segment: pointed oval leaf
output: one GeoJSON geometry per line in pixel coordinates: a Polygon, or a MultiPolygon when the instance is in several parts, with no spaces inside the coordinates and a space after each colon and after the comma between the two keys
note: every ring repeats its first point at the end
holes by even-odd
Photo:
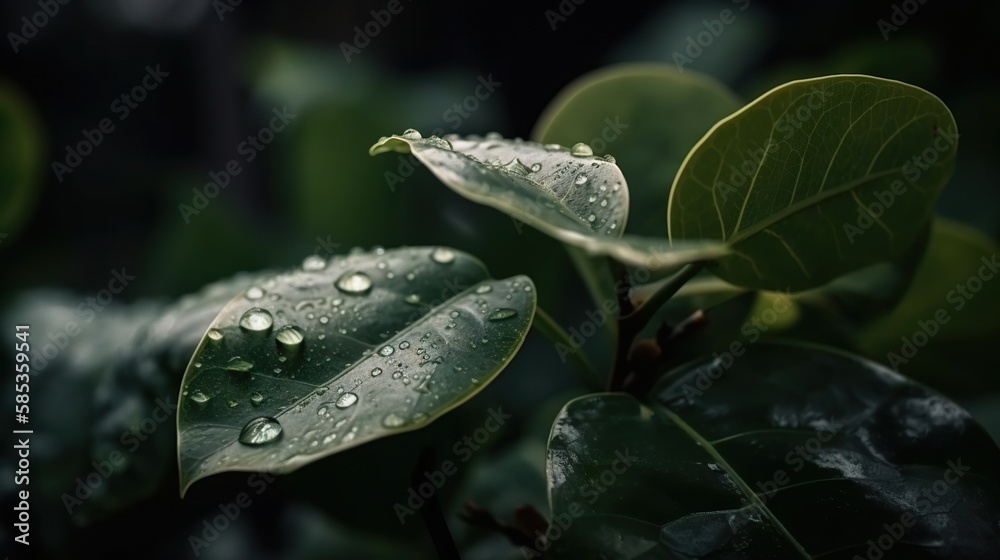
{"type": "Polygon", "coordinates": [[[369,150],[371,155],[394,151],[405,153],[411,152],[447,186],[468,199],[497,209],[568,244],[581,248],[593,254],[606,254],[626,263],[649,268],[667,268],[690,262],[715,258],[727,252],[721,243],[696,241],[675,243],[672,247],[663,239],[622,236],[628,215],[629,202],[628,187],[618,167],[609,160],[591,155],[590,147],[579,145],[569,148],[489,135],[485,138],[449,136],[423,138],[417,131],[409,130],[402,135],[384,137],[369,150]]]}
{"type": "Polygon", "coordinates": [[[562,536],[552,543],[557,558],[866,558],[871,541],[885,544],[886,525],[893,527],[893,552],[904,558],[995,558],[1000,551],[1000,449],[968,413],[944,397],[861,358],[815,347],[757,344],[735,358],[730,354],[689,364],[671,373],[653,390],[654,402],[647,406],[624,394],[589,395],[568,403],[554,424],[548,448],[548,474],[553,520],[562,520],[562,536]]]}
{"type": "Polygon", "coordinates": [[[328,262],[312,255],[299,269],[269,278],[235,298],[221,311],[201,341],[183,378],[178,411],[178,447],[182,492],[196,480],[215,473],[231,470],[285,472],[373,439],[420,428],[474,395],[499,373],[518,350],[531,323],[537,301],[532,281],[524,276],[492,281],[481,263],[466,254],[446,248],[411,248],[337,256],[328,262]]]}
{"type": "Polygon", "coordinates": [[[613,154],[618,164],[628,175],[631,204],[628,231],[639,235],[663,236],[666,231],[664,217],[670,185],[687,153],[712,126],[741,107],[743,103],[722,84],[711,78],[692,71],[679,72],[673,65],[654,63],[612,65],[586,74],[564,88],[549,104],[536,124],[532,138],[540,142],[569,144],[582,140],[591,141],[597,155],[613,154]]]}
{"type": "Polygon", "coordinates": [[[821,285],[846,272],[899,257],[912,245],[931,215],[933,202],[950,175],[957,147],[957,126],[949,110],[939,99],[923,89],[892,80],[856,75],[841,75],[797,81],[777,87],[719,123],[690,152],[675,179],[670,195],[668,221],[671,241],[711,238],[730,246],[733,254],[719,261],[715,273],[732,283],[754,288],[799,290],[821,285]]]}

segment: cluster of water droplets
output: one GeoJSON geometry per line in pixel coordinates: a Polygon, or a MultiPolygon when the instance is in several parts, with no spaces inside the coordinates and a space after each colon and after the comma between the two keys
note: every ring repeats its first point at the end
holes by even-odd
{"type": "MultiPolygon", "coordinates": [[[[276,321],[274,314],[263,307],[254,306],[243,313],[237,321],[240,330],[249,337],[263,336],[273,331],[273,340],[281,363],[297,356],[306,341],[306,331],[300,326],[288,324],[275,329],[276,321]]],[[[272,416],[257,416],[246,423],[238,438],[241,443],[252,446],[262,445],[278,440],[282,433],[281,423],[272,416]]],[[[293,306],[296,312],[307,311],[305,318],[324,324],[329,323],[331,314],[346,314],[349,309],[343,297],[302,298],[293,306]]],[[[348,269],[334,280],[335,288],[347,298],[369,296],[377,282],[365,271],[348,269]]],[[[302,290],[315,288],[315,280],[309,274],[326,270],[329,265],[327,260],[317,255],[311,255],[303,260],[299,274],[290,285],[302,290]]],[[[336,400],[318,407],[318,414],[329,418],[334,411],[352,409],[361,398],[357,393],[340,387],[336,400]]],[[[253,362],[238,356],[232,356],[220,368],[234,375],[242,375],[241,379],[255,379],[249,373],[255,367],[253,362]]],[[[457,252],[445,247],[437,247],[430,251],[429,257],[436,265],[449,266],[457,260],[457,252]]],[[[420,386],[428,386],[431,374],[416,374],[411,377],[402,373],[403,361],[397,360],[392,377],[408,385],[413,381],[423,381],[420,386]]],[[[254,304],[265,299],[273,283],[249,287],[243,294],[244,298],[254,304]]],[[[189,391],[185,388],[184,395],[202,408],[212,399],[209,393],[199,389],[189,391]]],[[[227,332],[214,326],[207,333],[208,343],[220,351],[227,332]]],[[[313,391],[313,395],[300,402],[292,411],[301,411],[311,398],[321,396],[330,389],[324,386],[313,391]]],[[[263,406],[267,398],[259,392],[253,392],[248,399],[253,407],[263,406]]],[[[442,362],[442,357],[431,358],[424,346],[415,349],[425,362],[442,362]]],[[[317,438],[310,442],[310,446],[316,446],[319,442],[328,443],[338,437],[334,431],[321,438],[317,438]]],[[[393,345],[384,345],[375,351],[383,357],[392,356],[396,349],[393,345]]],[[[341,441],[349,441],[357,435],[357,426],[341,435],[341,441]]],[[[389,428],[406,423],[401,418],[397,423],[390,414],[383,423],[389,428]]],[[[421,304],[420,295],[411,294],[403,298],[409,304],[421,304]]],[[[398,343],[399,351],[407,351],[411,344],[404,340],[398,343]]],[[[382,368],[375,367],[369,371],[372,378],[382,374],[382,368]]],[[[222,404],[235,409],[240,403],[234,399],[222,404]]],[[[334,423],[336,428],[342,427],[348,420],[341,418],[334,423]]],[[[379,247],[372,250],[375,255],[385,255],[385,250],[379,247]]],[[[405,276],[408,281],[415,280],[416,274],[411,272],[405,276]]],[[[272,302],[281,298],[278,294],[271,294],[272,302]]],[[[387,268],[382,260],[377,268],[383,270],[387,268]]],[[[326,336],[322,333],[316,336],[321,342],[326,336]]],[[[282,319],[284,313],[280,310],[275,313],[282,319]]],[[[275,374],[282,372],[281,367],[273,369],[275,374]]],[[[390,280],[393,276],[391,270],[386,275],[390,280]]],[[[352,250],[350,254],[360,254],[359,250],[352,250]]],[[[200,368],[203,364],[196,362],[195,367],[200,368]]],[[[339,332],[346,335],[346,330],[341,328],[339,332]]]]}

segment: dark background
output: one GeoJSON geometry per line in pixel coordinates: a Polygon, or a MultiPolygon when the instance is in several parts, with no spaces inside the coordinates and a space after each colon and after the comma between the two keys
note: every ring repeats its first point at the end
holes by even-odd
{"type": "MultiPolygon", "coordinates": [[[[620,61],[666,61],[732,2],[617,2],[586,0],[552,27],[544,12],[559,10],[560,2],[409,2],[348,64],[340,48],[388,2],[245,2],[220,16],[207,0],[72,0],[16,54],[3,44],[0,83],[27,99],[43,145],[35,200],[0,244],[0,308],[9,308],[24,291],[48,286],[69,292],[68,305],[107,286],[111,271],[124,267],[137,278],[114,303],[167,302],[237,272],[295,265],[323,240],[345,251],[354,246],[448,244],[483,257],[496,278],[525,272],[538,281],[541,303],[561,317],[578,318],[581,287],[561,280],[572,275],[571,264],[555,241],[531,231],[519,232],[503,214],[467,202],[441,187],[422,168],[393,191],[383,175],[397,166],[395,157],[370,158],[366,151],[379,137],[410,128],[529,137],[538,115],[562,88],[584,73],[620,61]],[[201,212],[186,224],[178,207],[237,155],[237,145],[266,125],[273,108],[286,106],[298,117],[201,212]],[[71,173],[58,182],[50,165],[107,116],[117,128],[71,173]],[[123,122],[108,108],[113,100],[141,82],[147,64],[170,74],[123,122]],[[488,76],[503,84],[454,130],[444,114],[488,76]]],[[[703,56],[684,68],[715,76],[748,101],[787,80],[837,73],[864,73],[906,81],[934,92],[954,111],[962,137],[957,169],[937,211],[1000,238],[1000,191],[996,178],[996,24],[1000,10],[995,2],[927,0],[886,42],[876,24],[903,2],[751,2],[703,56]]],[[[245,520],[202,558],[393,557],[380,543],[394,543],[415,556],[427,553],[419,522],[400,529],[389,513],[420,440],[393,439],[351,452],[351,461],[328,460],[303,470],[260,498],[268,505],[247,509],[245,520]],[[351,542],[369,543],[372,548],[349,549],[351,542]]],[[[69,519],[58,502],[32,519],[35,557],[61,557],[82,551],[119,557],[191,558],[186,538],[221,501],[246,488],[245,475],[221,476],[196,486],[184,503],[176,499],[176,470],[168,449],[133,503],[111,505],[91,520],[69,519]]],[[[529,342],[524,351],[541,365],[515,368],[476,400],[483,408],[531,386],[514,411],[548,411],[523,431],[544,433],[563,391],[574,390],[574,382],[539,379],[558,364],[548,348],[529,342]]],[[[511,558],[503,540],[458,528],[466,558],[511,558]]],[[[21,33],[21,18],[39,10],[35,1],[5,1],[0,8],[1,31],[21,33]]],[[[461,422],[481,422],[472,411],[426,436],[452,442],[461,422]]],[[[56,394],[54,376],[37,379],[38,392],[56,394]]],[[[90,421],[68,415],[58,421],[68,432],[90,421]]],[[[81,458],[54,451],[54,462],[81,458]]],[[[62,392],[66,409],[78,395],[62,392]]],[[[157,436],[169,448],[169,429],[157,436]]]]}

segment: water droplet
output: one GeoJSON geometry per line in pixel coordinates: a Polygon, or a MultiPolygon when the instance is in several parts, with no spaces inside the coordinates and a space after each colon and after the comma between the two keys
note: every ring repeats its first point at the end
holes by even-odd
{"type": "Polygon", "coordinates": [[[606,154],[603,159],[607,162],[614,164],[616,163],[616,159],[611,155],[610,154],[606,154]]]}
{"type": "Polygon", "coordinates": [[[302,269],[305,271],[320,271],[326,268],[327,262],[321,257],[317,255],[310,255],[303,260],[302,265],[302,269]]]}
{"type": "Polygon", "coordinates": [[[488,292],[492,291],[492,287],[489,285],[485,285],[485,284],[480,286],[475,289],[475,293],[480,294],[488,293],[488,292]]]}
{"type": "Polygon", "coordinates": [[[384,427],[391,428],[396,428],[402,426],[405,422],[403,418],[400,417],[393,413],[391,413],[384,417],[382,423],[384,427]]]}
{"type": "Polygon", "coordinates": [[[403,341],[399,344],[399,348],[402,349],[406,349],[410,347],[410,343],[407,341],[403,341]]]}
{"type": "Polygon", "coordinates": [[[589,178],[585,175],[581,174],[582,175],[577,176],[574,182],[575,182],[576,185],[583,185],[587,183],[588,179],[589,178]]]}
{"type": "Polygon", "coordinates": [[[244,313],[239,323],[242,328],[249,331],[260,332],[269,330],[273,324],[273,320],[271,314],[266,310],[258,308],[253,308],[244,313]]]}
{"type": "Polygon", "coordinates": [[[256,392],[251,395],[250,399],[253,406],[258,406],[264,401],[265,397],[259,392],[256,392]]]}
{"type": "Polygon", "coordinates": [[[514,317],[519,313],[515,310],[510,308],[497,308],[488,316],[488,320],[493,321],[500,321],[514,317]]]}
{"type": "Polygon", "coordinates": [[[587,219],[589,223],[590,222],[594,222],[596,219],[596,215],[592,214],[590,214],[587,219]]]}
{"type": "Polygon", "coordinates": [[[577,143],[572,146],[570,150],[571,155],[578,157],[589,156],[593,156],[593,152],[592,148],[588,145],[584,143],[577,143]]]}
{"type": "Polygon", "coordinates": [[[262,445],[276,440],[280,435],[282,431],[282,427],[276,419],[268,417],[258,417],[247,422],[239,437],[239,441],[244,444],[251,445],[262,445]]]}
{"type": "Polygon", "coordinates": [[[394,379],[398,379],[402,376],[402,372],[400,371],[395,371],[394,373],[393,371],[392,378],[394,379]]]}
{"type": "Polygon", "coordinates": [[[196,390],[190,395],[190,399],[196,403],[203,404],[209,401],[210,397],[206,395],[202,392],[200,390],[196,390]]]}
{"type": "Polygon", "coordinates": [[[422,138],[420,132],[414,129],[410,128],[405,130],[401,136],[401,137],[405,138],[409,140],[418,140],[422,138]]]}
{"type": "Polygon", "coordinates": [[[516,174],[521,175],[526,175],[532,171],[532,169],[523,163],[516,157],[508,163],[502,166],[506,171],[516,174]]]}
{"type": "Polygon", "coordinates": [[[350,407],[358,401],[358,396],[354,393],[346,392],[341,394],[335,403],[336,407],[342,409],[350,407]]]}
{"type": "Polygon", "coordinates": [[[409,304],[416,305],[420,304],[420,296],[417,294],[410,294],[404,297],[404,301],[409,304]]]}
{"type": "Polygon", "coordinates": [[[317,413],[318,416],[325,416],[328,410],[326,406],[322,406],[318,408],[317,413]]]}
{"type": "Polygon", "coordinates": [[[209,339],[216,342],[221,341],[224,337],[223,332],[215,328],[213,328],[208,331],[207,335],[209,339]]]}
{"type": "Polygon", "coordinates": [[[564,149],[561,145],[552,143],[548,144],[543,145],[543,148],[547,151],[556,151],[564,149]]]}
{"type": "Polygon", "coordinates": [[[608,201],[609,200],[605,199],[600,202],[601,207],[607,207],[608,203],[608,201]]]}
{"type": "Polygon", "coordinates": [[[229,407],[231,408],[235,408],[239,404],[238,402],[234,400],[230,400],[228,403],[229,407]]]}
{"type": "Polygon", "coordinates": [[[540,163],[537,163],[531,166],[531,170],[532,172],[536,172],[540,171],[541,167],[542,167],[540,163]]]}
{"type": "Polygon", "coordinates": [[[455,318],[456,318],[461,314],[456,310],[454,310],[450,312],[450,317],[455,318]]]}
{"type": "Polygon", "coordinates": [[[383,356],[389,356],[393,354],[395,350],[393,346],[389,345],[386,345],[379,350],[379,354],[383,356]]]}
{"type": "Polygon", "coordinates": [[[245,297],[250,300],[257,300],[262,298],[265,294],[264,290],[257,286],[253,286],[245,291],[245,297]]]}
{"type": "Polygon", "coordinates": [[[371,370],[371,377],[375,377],[381,374],[383,370],[377,367],[371,370]]]}
{"type": "Polygon", "coordinates": [[[612,187],[612,191],[615,192],[616,192],[621,189],[621,184],[619,183],[615,183],[612,187]]]}
{"type": "Polygon", "coordinates": [[[224,367],[224,369],[231,371],[238,371],[243,372],[250,371],[254,367],[253,363],[243,359],[239,356],[235,356],[228,361],[224,367]]]}
{"type": "Polygon", "coordinates": [[[455,261],[456,255],[453,250],[443,247],[437,247],[431,252],[431,257],[434,262],[441,264],[449,264],[455,261]]]}
{"type": "Polygon", "coordinates": [[[304,332],[298,327],[293,325],[289,325],[278,330],[275,336],[277,343],[283,348],[291,350],[297,349],[304,339],[304,332]]]}
{"type": "Polygon", "coordinates": [[[341,276],[335,283],[336,287],[343,292],[358,295],[367,293],[372,287],[372,282],[369,276],[362,272],[350,272],[341,276]]]}
{"type": "Polygon", "coordinates": [[[452,144],[447,140],[441,138],[437,136],[432,136],[426,139],[426,143],[430,144],[437,148],[442,149],[449,150],[453,150],[452,144]]]}

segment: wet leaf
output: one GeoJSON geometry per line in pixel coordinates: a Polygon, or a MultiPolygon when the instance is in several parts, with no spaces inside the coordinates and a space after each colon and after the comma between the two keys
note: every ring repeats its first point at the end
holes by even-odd
{"type": "Polygon", "coordinates": [[[401,135],[383,138],[369,150],[372,155],[393,151],[411,152],[445,184],[466,198],[497,209],[570,245],[581,248],[593,254],[606,254],[626,263],[649,268],[667,268],[694,261],[712,259],[726,252],[720,243],[696,241],[675,243],[672,248],[665,240],[621,235],[628,217],[629,200],[628,189],[620,170],[614,163],[592,155],[591,148],[581,143],[570,148],[502,138],[497,135],[464,138],[456,136],[422,138],[416,130],[410,130],[401,135]]]}
{"type": "Polygon", "coordinates": [[[318,459],[380,437],[420,428],[471,397],[499,373],[518,350],[532,321],[536,301],[533,283],[524,276],[492,281],[481,263],[464,253],[441,247],[359,252],[327,261],[311,255],[298,270],[268,278],[231,301],[217,316],[195,352],[182,383],[178,413],[179,453],[182,493],[194,481],[215,473],[232,470],[289,472],[318,459]]]}
{"type": "Polygon", "coordinates": [[[692,71],[680,72],[671,64],[620,64],[601,69],[583,76],[567,86],[552,100],[538,121],[532,137],[540,142],[568,145],[581,141],[591,143],[596,155],[612,154],[628,179],[631,204],[628,231],[637,235],[663,236],[667,232],[664,217],[671,183],[686,155],[713,125],[739,109],[742,104],[725,86],[710,78],[692,71]]]}
{"type": "Polygon", "coordinates": [[[652,392],[652,404],[644,404],[625,394],[589,395],[569,402],[555,422],[549,444],[548,473],[553,522],[561,526],[561,537],[552,540],[553,558],[833,558],[882,557],[884,550],[869,551],[875,541],[891,549],[891,558],[995,558],[1000,550],[1000,477],[996,472],[1000,450],[969,414],[947,398],[862,358],[816,347],[757,344],[740,355],[703,359],[672,371],[652,392]]]}

